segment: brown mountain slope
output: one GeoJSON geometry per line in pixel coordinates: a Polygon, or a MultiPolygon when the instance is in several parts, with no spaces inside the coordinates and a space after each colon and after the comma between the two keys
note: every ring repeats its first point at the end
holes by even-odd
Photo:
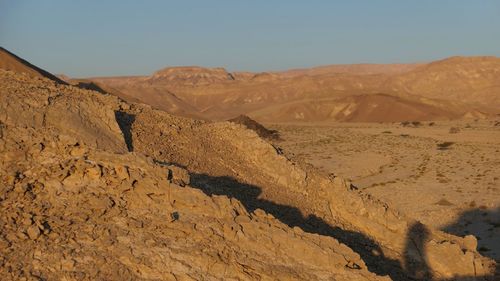
{"type": "Polygon", "coordinates": [[[315,280],[378,280],[372,272],[399,280],[432,275],[434,279],[450,280],[457,277],[482,279],[493,274],[494,262],[478,254],[472,237],[465,239],[431,229],[397,212],[387,205],[368,196],[340,178],[330,179],[300,163],[292,163],[271,145],[243,126],[226,122],[212,123],[177,117],[140,104],[129,104],[114,97],[65,86],[57,86],[47,80],[28,79],[15,73],[0,71],[1,122],[0,145],[2,192],[1,215],[2,273],[13,280],[28,275],[104,279],[198,279],[208,275],[214,278],[315,280]],[[103,125],[99,131],[88,130],[85,135],[64,124],[67,115],[92,128],[100,124],[91,116],[115,117],[116,123],[103,125]],[[102,134],[114,136],[118,128],[123,133],[106,146],[98,142],[102,134]],[[60,119],[48,118],[46,113],[56,110],[60,119]],[[123,146],[134,153],[123,153],[123,146]],[[12,270],[11,264],[21,265],[12,270]]]}
{"type": "Polygon", "coordinates": [[[411,71],[392,77],[387,83],[387,87],[396,92],[401,92],[414,94],[432,98],[456,101],[460,101],[470,104],[480,104],[484,106],[500,106],[500,58],[494,57],[452,57],[450,58],[433,62],[416,68],[411,71]]]}
{"type": "MultiPolygon", "coordinates": [[[[337,97],[355,93],[360,93],[369,88],[375,88],[374,84],[380,84],[383,80],[376,75],[368,75],[360,80],[358,76],[343,73],[333,77],[313,77],[305,76],[290,78],[284,78],[276,74],[263,73],[255,75],[251,78],[228,80],[211,84],[201,85],[194,84],[186,85],[184,80],[174,81],[169,79],[131,78],[93,78],[93,80],[106,84],[151,105],[147,100],[151,95],[157,95],[159,99],[163,93],[174,93],[177,97],[197,110],[201,116],[209,119],[224,120],[270,106],[302,99],[311,98],[337,97]]],[[[167,106],[157,108],[168,111],[167,106]]]]}
{"type": "Polygon", "coordinates": [[[403,120],[412,120],[416,121],[431,120],[443,120],[454,119],[461,116],[459,112],[454,111],[448,107],[445,109],[419,100],[404,98],[383,94],[373,94],[371,95],[356,95],[333,99],[324,99],[304,100],[278,105],[274,107],[270,107],[250,113],[254,118],[267,122],[290,122],[297,121],[318,122],[331,121],[354,122],[397,122],[403,120]]]}
{"type": "Polygon", "coordinates": [[[2,47],[0,47],[0,69],[12,71],[20,73],[25,73],[33,77],[44,77],[52,80],[58,83],[63,84],[67,84],[65,82],[54,75],[30,63],[8,51],[2,47]]]}
{"type": "Polygon", "coordinates": [[[322,75],[330,75],[334,74],[345,73],[359,75],[384,74],[399,74],[407,72],[416,68],[422,64],[413,63],[415,64],[355,64],[333,65],[328,65],[309,68],[297,69],[293,69],[281,72],[279,74],[286,77],[293,77],[305,75],[315,76],[322,75]]]}
{"type": "Polygon", "coordinates": [[[382,120],[402,121],[416,119],[447,119],[470,115],[468,112],[483,112],[485,117],[499,113],[499,83],[500,59],[492,57],[474,57],[462,58],[458,57],[425,64],[395,65],[352,65],[328,66],[280,73],[240,74],[231,74],[222,69],[208,69],[197,67],[167,69],[149,77],[123,78],[95,78],[96,81],[106,84],[130,96],[161,109],[181,115],[188,113],[215,120],[225,120],[245,113],[258,119],[264,111],[267,115],[280,116],[277,121],[284,122],[301,121],[305,122],[328,118],[332,121],[357,121],[378,122],[382,120]],[[316,114],[314,111],[320,100],[336,100],[349,96],[358,96],[375,95],[374,99],[381,99],[378,93],[390,94],[394,99],[385,98],[391,110],[385,111],[386,116],[365,114],[364,118],[336,118],[325,113],[328,109],[316,114]],[[178,107],[187,107],[186,112],[170,108],[167,102],[173,94],[179,99],[178,107]],[[312,110],[310,115],[300,111],[308,109],[312,110]],[[286,107],[287,112],[271,111],[280,109],[286,107]],[[289,104],[297,104],[297,110],[293,109],[289,104]],[[313,117],[318,114],[324,116],[320,118],[313,117]],[[377,117],[370,120],[370,116],[377,117]]]}

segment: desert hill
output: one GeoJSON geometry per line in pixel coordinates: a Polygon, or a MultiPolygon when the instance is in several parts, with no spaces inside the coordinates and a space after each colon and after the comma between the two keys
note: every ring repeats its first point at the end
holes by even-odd
{"type": "Polygon", "coordinates": [[[42,69],[35,66],[23,59],[19,57],[8,51],[2,47],[0,47],[0,69],[8,70],[17,72],[22,73],[26,73],[33,77],[44,77],[63,84],[65,83],[63,80],[52,74],[42,69]]]}
{"type": "Polygon", "coordinates": [[[227,81],[234,80],[234,77],[223,68],[214,68],[212,69],[193,66],[189,67],[169,67],[156,72],[146,80],[152,82],[159,80],[163,82],[167,81],[180,83],[190,85],[204,85],[227,81]]]}
{"type": "MultiPolygon", "coordinates": [[[[410,278],[448,280],[458,278],[493,278],[494,262],[477,253],[475,237],[462,238],[429,228],[369,196],[339,177],[327,177],[304,163],[290,161],[275,147],[244,126],[228,122],[208,122],[175,116],[147,105],[128,102],[117,97],[66,85],[58,85],[47,79],[34,79],[26,74],[0,70],[0,112],[1,236],[2,253],[0,271],[10,279],[51,277],[86,279],[194,280],[209,277],[215,279],[270,280],[281,279],[302,280],[406,280],[410,278]]],[[[133,84],[145,79],[138,77],[127,80],[133,84]]],[[[309,79],[299,78],[304,83],[311,83],[309,79]]]]}
{"type": "Polygon", "coordinates": [[[387,87],[390,87],[393,91],[409,93],[426,97],[446,100],[461,101],[470,104],[479,104],[486,107],[491,106],[500,106],[500,58],[494,57],[453,57],[437,61],[417,67],[411,71],[397,75],[387,81],[387,87]]]}
{"type": "Polygon", "coordinates": [[[279,72],[282,76],[289,77],[293,77],[305,75],[313,76],[322,75],[329,75],[343,73],[361,75],[384,74],[399,74],[407,72],[412,70],[423,64],[413,63],[415,64],[356,64],[334,65],[328,65],[309,68],[295,69],[279,72]]]}
{"type": "Polygon", "coordinates": [[[166,111],[171,111],[166,103],[159,102],[163,99],[170,100],[169,95],[174,95],[185,104],[191,105],[185,110],[193,116],[197,115],[203,118],[215,120],[227,120],[243,113],[259,121],[270,121],[274,115],[280,117],[274,122],[308,122],[320,119],[324,121],[372,122],[389,121],[455,119],[465,115],[469,112],[482,112],[484,117],[498,113],[500,102],[498,95],[500,82],[500,59],[493,57],[454,57],[445,60],[422,64],[374,65],[369,64],[328,66],[271,73],[229,73],[223,69],[208,69],[197,67],[169,68],[151,76],[118,78],[93,78],[92,80],[111,86],[128,95],[166,111]],[[346,99],[356,104],[369,96],[370,103],[377,104],[390,103],[385,107],[373,107],[370,111],[350,112],[351,118],[338,118],[335,113],[337,106],[333,104],[346,99]],[[327,99],[327,109],[320,109],[321,113],[307,115],[307,111],[314,113],[319,102],[327,99]],[[287,113],[280,112],[284,108],[287,113]],[[390,106],[390,111],[384,110],[390,106]]]}
{"type": "Polygon", "coordinates": [[[416,121],[431,120],[446,120],[460,117],[460,111],[454,112],[452,106],[434,105],[426,100],[404,98],[383,94],[355,95],[332,99],[301,100],[270,107],[252,112],[252,116],[259,120],[266,122],[285,122],[298,121],[321,122],[328,121],[353,122],[397,122],[403,120],[412,120],[416,121]]]}

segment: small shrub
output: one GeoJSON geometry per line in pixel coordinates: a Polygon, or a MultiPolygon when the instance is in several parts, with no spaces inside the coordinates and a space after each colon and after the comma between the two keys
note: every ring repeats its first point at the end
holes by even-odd
{"type": "Polygon", "coordinates": [[[410,127],[408,126],[418,127],[422,124],[421,123],[420,121],[406,121],[399,123],[404,127],[410,127]]]}
{"type": "Polygon", "coordinates": [[[428,126],[434,126],[435,124],[435,122],[430,122],[429,121],[428,126]]]}
{"type": "Polygon", "coordinates": [[[392,132],[390,131],[384,131],[381,133],[386,134],[392,134],[392,132]]]}
{"type": "Polygon", "coordinates": [[[459,133],[460,131],[461,130],[457,127],[452,127],[449,129],[449,133],[452,134],[459,133]]]}
{"type": "Polygon", "coordinates": [[[486,252],[490,251],[490,249],[486,247],[482,246],[477,249],[481,252],[486,252]]]}
{"type": "Polygon", "coordinates": [[[435,205],[447,206],[451,206],[455,205],[444,198],[443,198],[434,204],[437,204],[435,205]]]}
{"type": "Polygon", "coordinates": [[[419,127],[421,124],[422,123],[418,121],[414,121],[412,122],[411,122],[414,127],[419,127]]]}
{"type": "Polygon", "coordinates": [[[437,144],[438,149],[441,150],[446,150],[450,148],[450,146],[454,144],[454,142],[445,142],[437,144]]]}

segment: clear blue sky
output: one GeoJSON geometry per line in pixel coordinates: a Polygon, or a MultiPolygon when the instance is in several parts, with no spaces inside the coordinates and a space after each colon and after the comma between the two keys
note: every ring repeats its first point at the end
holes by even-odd
{"type": "Polygon", "coordinates": [[[37,65],[54,73],[63,73],[73,76],[148,74],[162,67],[180,65],[222,66],[232,71],[247,70],[251,71],[274,70],[329,64],[370,62],[379,63],[427,61],[455,55],[500,55],[500,1],[424,0],[403,1],[397,0],[347,0],[343,1],[321,0],[216,0],[138,1],[84,0],[80,1],[0,0],[0,45],[37,65]]]}

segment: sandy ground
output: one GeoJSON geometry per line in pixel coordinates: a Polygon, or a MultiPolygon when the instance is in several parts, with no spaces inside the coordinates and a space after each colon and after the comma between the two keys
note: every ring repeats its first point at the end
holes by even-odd
{"type": "Polygon", "coordinates": [[[429,225],[460,236],[471,234],[477,236],[479,252],[500,261],[500,122],[494,120],[435,122],[431,124],[424,122],[417,126],[410,125],[404,126],[399,123],[385,124],[372,124],[350,123],[303,125],[294,124],[268,125],[271,129],[278,129],[283,140],[277,143],[290,157],[303,160],[319,168],[325,172],[349,178],[354,184],[402,211],[429,225]]]}

